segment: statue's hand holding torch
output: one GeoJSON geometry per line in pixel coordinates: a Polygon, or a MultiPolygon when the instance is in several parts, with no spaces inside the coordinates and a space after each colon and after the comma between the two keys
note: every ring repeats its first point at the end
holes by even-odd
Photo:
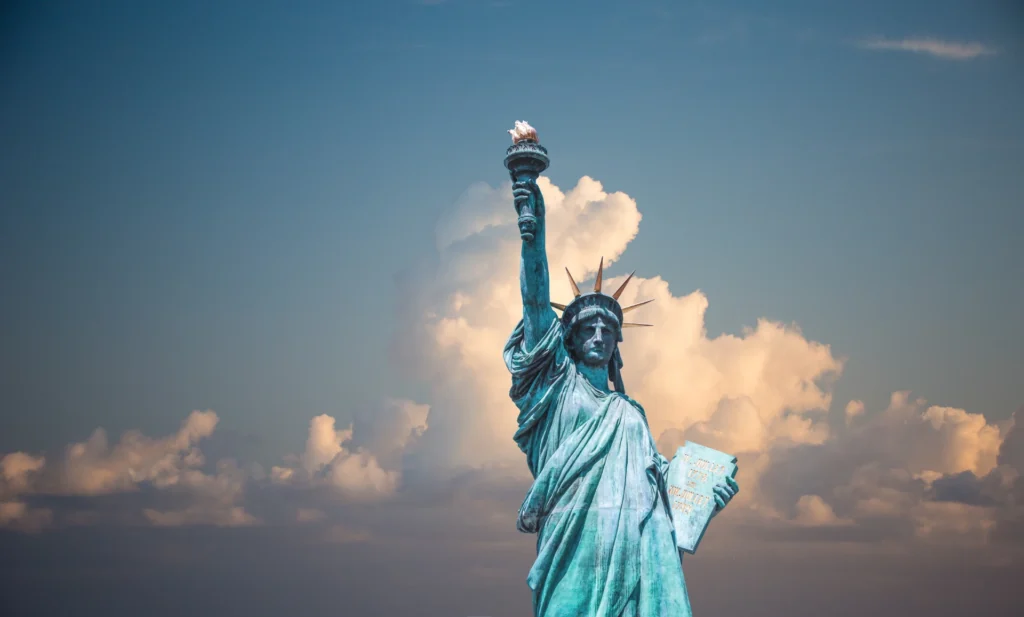
{"type": "Polygon", "coordinates": [[[549,165],[547,150],[539,144],[536,130],[526,122],[516,121],[514,129],[509,130],[514,144],[508,148],[504,162],[513,182],[513,194],[521,237],[526,242],[532,242],[544,224],[544,204],[543,197],[536,181],[539,176],[549,165]]]}
{"type": "Polygon", "coordinates": [[[544,225],[545,212],[543,195],[535,181],[531,178],[513,183],[513,195],[518,216],[518,221],[521,237],[524,241],[530,242],[536,237],[539,227],[544,225]]]}

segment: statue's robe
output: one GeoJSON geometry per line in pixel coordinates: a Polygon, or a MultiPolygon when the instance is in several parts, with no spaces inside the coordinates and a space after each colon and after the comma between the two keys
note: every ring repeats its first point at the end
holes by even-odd
{"type": "Polygon", "coordinates": [[[518,514],[518,530],[538,534],[537,558],[527,578],[536,617],[688,617],[692,615],[670,515],[664,479],[669,462],[658,452],[641,405],[621,394],[601,392],[579,373],[563,343],[563,326],[557,318],[534,348],[526,350],[523,322],[519,323],[505,346],[504,359],[513,377],[510,395],[520,411],[515,441],[526,455],[534,481],[518,514]]]}

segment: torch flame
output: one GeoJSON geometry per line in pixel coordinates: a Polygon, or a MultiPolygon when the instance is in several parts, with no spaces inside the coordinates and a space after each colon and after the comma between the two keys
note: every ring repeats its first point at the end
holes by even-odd
{"type": "Polygon", "coordinates": [[[513,143],[514,144],[524,140],[531,140],[539,143],[539,142],[536,130],[525,121],[515,121],[515,129],[508,130],[512,137],[513,143]]]}

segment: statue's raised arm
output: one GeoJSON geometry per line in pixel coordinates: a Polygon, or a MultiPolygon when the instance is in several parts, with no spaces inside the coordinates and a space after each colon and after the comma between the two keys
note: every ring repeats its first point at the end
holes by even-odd
{"type": "Polygon", "coordinates": [[[527,349],[532,349],[543,336],[557,317],[550,305],[550,292],[549,271],[545,243],[545,230],[544,205],[542,193],[534,181],[528,180],[514,183],[513,190],[517,210],[521,212],[529,201],[533,202],[536,221],[531,240],[523,239],[522,244],[520,268],[520,283],[523,306],[524,334],[527,349]]]}
{"type": "Polygon", "coordinates": [[[546,250],[546,227],[544,198],[535,180],[548,165],[547,151],[538,143],[536,131],[526,123],[517,121],[515,129],[509,131],[513,138],[513,145],[508,150],[505,161],[513,182],[513,197],[518,216],[522,242],[520,272],[520,282],[523,306],[524,337],[527,349],[532,349],[544,335],[557,317],[550,304],[550,292],[549,273],[546,250]]]}

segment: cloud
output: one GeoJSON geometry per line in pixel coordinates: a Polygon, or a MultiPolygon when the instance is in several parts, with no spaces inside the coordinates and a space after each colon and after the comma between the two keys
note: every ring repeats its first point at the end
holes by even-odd
{"type": "MultiPolygon", "coordinates": [[[[522,455],[512,441],[517,413],[507,394],[511,382],[500,351],[521,314],[518,280],[520,243],[508,181],[497,188],[475,183],[440,219],[435,235],[436,258],[416,265],[400,279],[402,302],[392,352],[399,369],[426,384],[428,404],[389,398],[373,409],[354,412],[346,425],[326,413],[310,419],[305,447],[268,471],[227,458],[209,464],[198,447],[219,424],[215,412],[193,412],[175,434],[157,440],[129,430],[113,448],[99,428],[87,441],[69,446],[57,463],[27,453],[11,453],[0,462],[0,525],[27,530],[91,519],[116,507],[132,509],[136,522],[157,526],[248,526],[269,522],[319,529],[326,540],[348,542],[392,537],[404,526],[443,536],[458,522],[463,541],[484,542],[510,523],[530,480],[522,455]]],[[[1024,539],[1017,503],[1024,503],[1024,482],[1020,480],[1024,438],[1012,422],[995,425],[979,414],[913,399],[905,392],[894,393],[887,409],[872,412],[858,399],[831,413],[833,384],[845,364],[829,345],[808,339],[796,325],[759,318],[738,333],[709,337],[704,320],[710,301],[700,290],[675,291],[658,274],[638,272],[620,298],[626,304],[654,298],[635,315],[655,328],[629,331],[623,346],[627,391],[645,406],[652,432],[666,456],[688,439],[738,455],[742,492],[715,526],[745,525],[767,538],[779,530],[821,539],[985,542],[995,536],[1024,539]]],[[[566,192],[540,177],[548,212],[548,247],[554,301],[572,297],[563,269],[568,267],[582,285],[593,278],[602,255],[607,268],[616,268],[643,220],[634,199],[585,176],[566,192]]],[[[605,288],[615,289],[625,277],[606,278],[605,288]]]]}
{"type": "Polygon", "coordinates": [[[14,452],[3,457],[0,461],[0,475],[2,491],[0,495],[9,493],[16,494],[28,488],[32,476],[41,470],[45,464],[45,457],[35,457],[23,452],[14,452]]]}
{"type": "MultiPolygon", "coordinates": [[[[88,584],[47,595],[68,605],[96,599],[97,587],[115,598],[125,576],[82,576],[77,563],[129,568],[133,577],[166,586],[172,572],[183,590],[196,581],[231,590],[241,579],[263,581],[237,597],[252,603],[251,613],[286,604],[280,594],[300,590],[286,605],[303,607],[304,614],[335,613],[339,596],[366,614],[521,614],[530,610],[523,577],[534,557],[534,539],[515,532],[515,515],[530,482],[522,454],[512,443],[516,411],[507,396],[510,380],[499,352],[519,316],[518,236],[508,183],[497,188],[474,184],[441,220],[435,237],[436,259],[419,264],[401,280],[404,302],[392,351],[402,370],[427,384],[427,404],[395,398],[368,410],[353,410],[347,423],[325,414],[309,419],[306,442],[268,471],[229,458],[207,461],[218,419],[214,411],[193,412],[172,435],[154,439],[132,430],[111,447],[103,430],[65,449],[63,457],[17,452],[0,457],[0,528],[28,531],[110,522],[133,526],[99,525],[84,533],[0,534],[0,550],[14,562],[37,564],[17,574],[40,589],[53,589],[54,581],[86,580],[88,584]],[[406,595],[385,592],[412,581],[421,587],[406,595]],[[216,526],[240,528],[224,534],[216,526]]],[[[996,424],[979,414],[894,392],[886,409],[870,409],[858,399],[833,409],[832,386],[844,363],[827,344],[808,339],[796,325],[752,317],[753,327],[710,338],[704,322],[710,299],[698,290],[676,290],[654,273],[639,272],[621,298],[626,303],[655,298],[635,314],[656,328],[628,332],[623,348],[626,387],[644,406],[664,454],[688,438],[738,454],[742,492],[714,525],[687,580],[706,613],[749,613],[751,596],[765,614],[816,614],[875,602],[878,611],[941,613],[978,589],[1010,589],[1019,572],[991,565],[1020,564],[1024,539],[1024,428],[1017,420],[996,424]],[[745,594],[726,593],[734,580],[744,580],[745,594]]],[[[642,221],[635,200],[586,176],[565,193],[542,177],[550,218],[550,256],[554,301],[570,298],[563,265],[582,282],[593,278],[600,256],[615,269],[642,221]]],[[[164,613],[202,612],[198,604],[175,605],[203,594],[168,595],[164,613]]],[[[979,594],[980,601],[1007,612],[996,593],[979,594]]],[[[621,276],[604,283],[614,289],[621,276]]]]}
{"type": "Polygon", "coordinates": [[[841,519],[837,517],[833,509],[818,495],[804,495],[796,502],[796,515],[793,520],[800,525],[815,526],[848,525],[853,522],[848,519],[841,519]]]}
{"type": "Polygon", "coordinates": [[[294,483],[316,485],[328,485],[350,499],[364,500],[384,498],[393,495],[399,486],[402,476],[400,467],[405,451],[421,437],[427,429],[427,420],[430,410],[429,406],[402,399],[386,399],[382,407],[372,420],[362,422],[361,436],[356,434],[353,423],[343,430],[336,429],[336,418],[325,414],[314,417],[310,422],[306,446],[302,455],[286,457],[291,463],[271,468],[271,481],[280,484],[294,483]]]}
{"type": "MultiPolygon", "coordinates": [[[[323,490],[351,501],[370,501],[393,496],[400,484],[402,455],[426,431],[429,406],[402,399],[386,399],[369,419],[361,421],[358,434],[352,426],[337,430],[335,418],[325,414],[312,418],[303,454],[286,456],[283,464],[272,468],[268,476],[257,464],[243,468],[232,458],[222,458],[210,468],[198,444],[212,435],[220,419],[212,410],[191,412],[174,435],[153,439],[136,430],[124,432],[117,444],[110,447],[104,429],[96,429],[86,441],[67,446],[63,459],[49,465],[46,458],[18,451],[0,457],[0,527],[34,532],[50,525],[80,525],[106,521],[169,527],[192,525],[245,526],[262,523],[247,502],[247,491],[294,487],[296,491],[275,492],[275,497],[289,499],[287,521],[308,523],[330,518],[321,508],[323,490]],[[43,508],[33,507],[33,502],[46,504],[43,508]]],[[[280,521],[279,508],[257,498],[251,504],[266,510],[269,516],[280,521]]]]}
{"type": "MultiPolygon", "coordinates": [[[[832,385],[842,372],[844,362],[827,344],[807,339],[797,325],[762,319],[739,333],[708,337],[704,321],[709,299],[698,290],[676,293],[662,277],[640,272],[621,296],[623,304],[655,299],[636,313],[638,320],[655,324],[655,328],[628,331],[623,347],[625,386],[645,407],[651,428],[662,452],[669,456],[687,439],[739,455],[743,490],[731,507],[733,520],[811,528],[835,528],[866,537],[879,533],[935,541],[956,536],[987,537],[997,514],[982,516],[968,504],[941,501],[931,486],[961,472],[980,478],[994,472],[1006,432],[979,414],[911,399],[908,392],[895,392],[886,411],[870,414],[861,400],[852,400],[832,419],[832,385]]],[[[406,476],[414,483],[429,483],[424,476],[452,477],[458,470],[497,464],[525,476],[522,454],[511,441],[517,412],[507,396],[510,379],[499,352],[521,314],[518,280],[519,244],[509,183],[496,187],[475,183],[441,217],[435,237],[437,260],[417,266],[400,281],[405,303],[393,352],[410,374],[430,385],[431,427],[405,461],[406,476]]],[[[582,286],[594,276],[600,258],[614,268],[635,236],[642,218],[635,200],[623,193],[610,192],[598,181],[586,176],[566,192],[541,177],[548,215],[548,252],[554,302],[572,297],[563,269],[567,267],[582,286]]],[[[606,278],[605,287],[614,290],[624,277],[606,278]]]]}
{"type": "Polygon", "coordinates": [[[865,527],[903,529],[918,539],[943,542],[954,541],[986,542],[1001,517],[1016,518],[1009,494],[1021,470],[998,462],[1010,439],[1012,424],[1002,428],[987,421],[983,416],[960,409],[930,405],[922,398],[912,399],[908,392],[895,392],[886,409],[872,415],[859,410],[861,421],[848,425],[825,442],[769,452],[762,479],[762,495],[771,508],[794,521],[806,521],[813,517],[812,508],[824,521],[831,518],[825,510],[840,518],[865,527]],[[813,494],[813,505],[806,495],[813,494]]]}
{"type": "MultiPolygon", "coordinates": [[[[431,431],[424,435],[415,467],[420,474],[488,463],[522,464],[522,455],[511,441],[517,413],[507,395],[510,379],[499,352],[522,313],[518,282],[520,241],[511,204],[511,185],[507,182],[497,188],[473,184],[441,218],[436,233],[437,261],[414,269],[402,280],[402,296],[409,299],[400,317],[394,353],[413,377],[431,385],[431,431]]],[[[625,304],[654,298],[655,302],[637,311],[638,318],[657,327],[629,333],[623,347],[625,381],[629,393],[645,405],[654,435],[660,436],[663,449],[670,450],[690,434],[731,449],[759,451],[776,441],[818,443],[829,434],[822,415],[832,400],[826,385],[841,372],[842,364],[826,345],[807,340],[797,327],[762,319],[739,335],[707,336],[704,319],[709,300],[699,290],[676,296],[662,278],[638,273],[620,298],[625,304]]],[[[565,268],[580,282],[592,279],[602,256],[606,267],[614,267],[638,231],[642,217],[634,199],[622,192],[608,192],[598,180],[585,176],[565,192],[543,176],[539,181],[547,207],[549,260],[554,302],[571,298],[565,268]]],[[[623,281],[622,276],[609,278],[604,285],[611,290],[623,281]]]]}
{"type": "Polygon", "coordinates": [[[95,430],[88,440],[68,446],[60,480],[59,491],[67,494],[96,495],[129,490],[143,482],[150,482],[159,487],[171,486],[181,482],[184,470],[202,465],[204,461],[201,452],[194,446],[202,439],[212,434],[218,422],[218,416],[212,411],[193,411],[176,434],[162,439],[151,439],[136,431],[127,431],[113,448],[109,447],[105,431],[101,428],[95,430]]]}
{"type": "Polygon", "coordinates": [[[39,532],[51,523],[53,516],[51,509],[41,508],[31,508],[26,502],[12,500],[0,502],[0,529],[7,528],[25,532],[39,532]]]}
{"type": "Polygon", "coordinates": [[[845,418],[847,425],[853,422],[856,418],[864,413],[865,407],[864,403],[859,400],[850,400],[845,409],[845,418]]]}
{"type": "Polygon", "coordinates": [[[872,38],[858,42],[858,46],[864,49],[879,51],[905,51],[917,53],[923,53],[939,58],[957,60],[967,60],[986,55],[994,55],[997,51],[987,46],[977,42],[965,43],[944,41],[932,38],[916,38],[912,37],[901,39],[872,38]]]}
{"type": "Polygon", "coordinates": [[[47,497],[80,498],[57,500],[62,504],[79,504],[64,512],[60,522],[77,523],[96,520],[99,512],[89,507],[101,502],[82,500],[126,493],[137,493],[142,506],[139,510],[144,518],[154,525],[173,526],[188,524],[208,524],[224,526],[252,524],[257,520],[241,506],[246,476],[231,459],[219,461],[213,474],[201,471],[206,462],[197,444],[212,434],[218,422],[217,414],[208,410],[191,412],[176,433],[165,438],[153,439],[133,430],[125,432],[116,445],[110,447],[104,429],[96,429],[86,441],[72,444],[66,448],[63,459],[53,465],[47,465],[46,459],[19,452],[6,455],[1,462],[3,481],[0,526],[37,529],[58,521],[52,508],[33,509],[23,500],[47,497]],[[145,507],[145,501],[157,493],[161,493],[160,508],[145,507]]]}
{"type": "Polygon", "coordinates": [[[147,507],[143,512],[147,520],[157,526],[204,525],[227,526],[255,525],[259,520],[248,512],[241,504],[248,475],[230,458],[217,462],[216,474],[207,474],[195,469],[188,469],[183,471],[178,482],[167,490],[181,493],[187,505],[176,509],[162,510],[147,507]]]}

